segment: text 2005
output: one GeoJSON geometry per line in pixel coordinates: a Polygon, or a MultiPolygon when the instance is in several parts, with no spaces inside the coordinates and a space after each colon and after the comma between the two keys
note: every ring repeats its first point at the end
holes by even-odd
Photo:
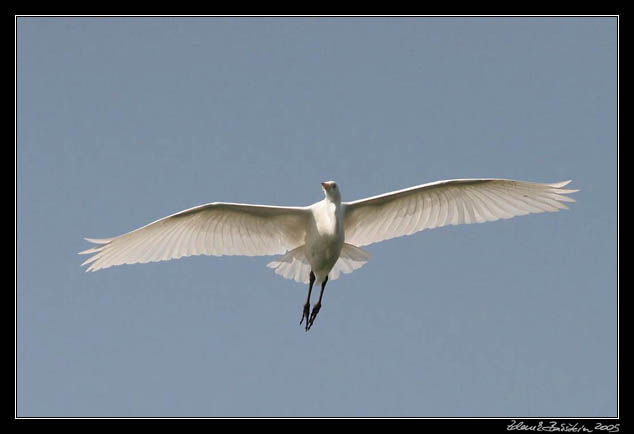
{"type": "Polygon", "coordinates": [[[594,428],[595,430],[600,431],[604,431],[609,433],[613,433],[621,431],[620,430],[620,424],[615,424],[605,425],[599,422],[597,422],[594,428]]]}

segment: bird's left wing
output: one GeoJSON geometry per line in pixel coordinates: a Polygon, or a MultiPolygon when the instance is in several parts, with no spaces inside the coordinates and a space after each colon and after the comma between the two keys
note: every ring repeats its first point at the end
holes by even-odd
{"type": "Polygon", "coordinates": [[[191,208],[163,218],[131,232],[109,239],[85,239],[100,246],[80,252],[80,254],[94,254],[81,265],[90,264],[86,271],[94,271],[116,265],[160,261],[195,255],[239,255],[252,256],[280,254],[304,244],[306,225],[309,213],[308,208],[298,207],[284,207],[216,202],[191,208]]]}
{"type": "Polygon", "coordinates": [[[531,213],[538,213],[568,208],[561,202],[575,202],[572,198],[564,195],[578,190],[563,189],[570,181],[548,184],[535,183],[501,179],[455,179],[435,182],[352,202],[344,203],[344,220],[345,242],[357,246],[362,246],[432,228],[443,226],[493,221],[531,213]]]}

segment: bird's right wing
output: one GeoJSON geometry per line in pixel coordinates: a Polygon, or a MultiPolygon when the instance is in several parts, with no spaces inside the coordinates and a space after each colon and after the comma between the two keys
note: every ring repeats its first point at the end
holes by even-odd
{"type": "Polygon", "coordinates": [[[252,256],[280,254],[304,244],[306,226],[309,213],[308,208],[298,207],[284,207],[216,202],[188,209],[156,221],[134,231],[109,239],[85,239],[100,246],[80,252],[80,254],[94,254],[81,265],[91,264],[86,271],[94,271],[116,265],[160,261],[195,255],[239,255],[252,256]]]}
{"type": "Polygon", "coordinates": [[[362,246],[432,228],[450,225],[487,222],[532,213],[538,213],[568,208],[561,202],[575,202],[572,198],[564,195],[578,191],[563,189],[570,181],[548,184],[544,184],[501,179],[457,179],[429,183],[352,202],[344,203],[344,220],[345,242],[358,246],[362,246]]]}

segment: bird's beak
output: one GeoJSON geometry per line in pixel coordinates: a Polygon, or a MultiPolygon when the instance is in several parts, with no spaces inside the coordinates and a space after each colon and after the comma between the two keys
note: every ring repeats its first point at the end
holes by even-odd
{"type": "Polygon", "coordinates": [[[331,184],[326,182],[322,182],[321,184],[325,191],[329,191],[331,188],[331,184]]]}

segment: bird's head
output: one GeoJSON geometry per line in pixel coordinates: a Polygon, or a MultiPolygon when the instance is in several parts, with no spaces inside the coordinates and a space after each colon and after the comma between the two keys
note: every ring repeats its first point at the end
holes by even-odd
{"type": "Polygon", "coordinates": [[[341,202],[341,197],[340,193],[339,188],[336,183],[337,182],[331,181],[321,182],[323,192],[324,192],[326,198],[332,201],[337,203],[341,202]]]}

